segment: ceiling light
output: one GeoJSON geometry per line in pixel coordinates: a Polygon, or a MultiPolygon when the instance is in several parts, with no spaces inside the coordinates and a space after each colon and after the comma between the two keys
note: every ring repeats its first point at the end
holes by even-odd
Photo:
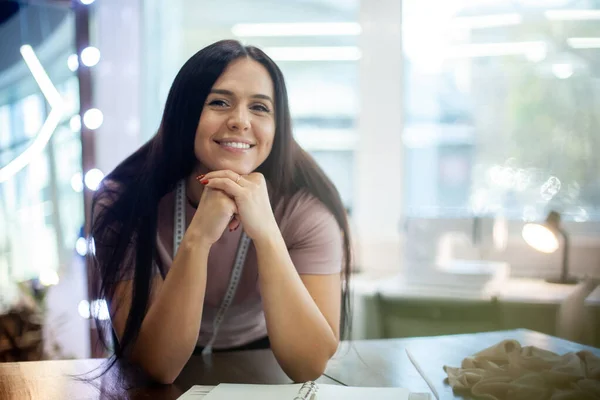
{"type": "Polygon", "coordinates": [[[84,188],[83,177],[81,173],[77,171],[72,177],[70,182],[73,190],[78,193],[82,192],[84,188]]]}
{"type": "Polygon", "coordinates": [[[305,47],[297,46],[295,47],[268,47],[263,50],[274,60],[277,61],[355,61],[361,59],[361,52],[359,48],[355,46],[346,46],[314,47],[305,47]]]}
{"type": "Polygon", "coordinates": [[[88,110],[84,113],[83,120],[84,123],[87,128],[93,130],[98,129],[102,125],[103,121],[103,114],[98,108],[93,108],[88,110]]]}
{"type": "Polygon", "coordinates": [[[72,54],[68,57],[67,61],[67,65],[70,71],[75,72],[78,68],[79,64],[78,57],[76,54],[72,54]]]}
{"type": "Polygon", "coordinates": [[[85,184],[88,188],[89,189],[94,191],[97,190],[101,182],[104,178],[104,174],[99,169],[95,168],[90,170],[85,174],[84,180],[85,184]]]}
{"type": "Polygon", "coordinates": [[[362,32],[360,24],[352,22],[339,22],[335,23],[268,23],[246,24],[237,24],[232,27],[232,32],[235,36],[242,37],[299,36],[347,36],[358,35],[362,32]]]}
{"type": "Polygon", "coordinates": [[[530,42],[518,42],[496,43],[480,43],[455,46],[449,48],[445,55],[446,58],[461,58],[484,57],[496,56],[517,55],[540,54],[545,54],[546,48],[546,43],[541,41],[532,41],[530,42]]]}
{"type": "Polygon", "coordinates": [[[91,67],[95,65],[99,62],[100,58],[100,52],[97,48],[92,46],[88,46],[81,51],[81,60],[83,64],[89,67],[91,67]]]}
{"type": "Polygon", "coordinates": [[[566,9],[564,10],[548,10],[544,12],[545,17],[549,20],[555,21],[578,20],[600,20],[600,10],[590,9],[582,9],[578,10],[570,9],[566,9]]]}
{"type": "Polygon", "coordinates": [[[54,132],[63,115],[63,103],[59,93],[51,81],[36,55],[33,49],[30,45],[24,45],[19,49],[25,62],[49,104],[50,110],[47,117],[31,145],[6,165],[0,169],[0,183],[6,181],[30,163],[32,159],[42,153],[44,149],[54,132]]]}
{"type": "Polygon", "coordinates": [[[511,13],[509,14],[483,15],[479,16],[457,17],[451,20],[449,24],[451,28],[477,29],[507,26],[522,24],[523,19],[521,15],[516,13],[511,13]]]}
{"type": "Polygon", "coordinates": [[[567,43],[570,47],[578,49],[583,49],[600,48],[600,37],[589,37],[587,38],[582,37],[578,38],[568,38],[567,43]]]}

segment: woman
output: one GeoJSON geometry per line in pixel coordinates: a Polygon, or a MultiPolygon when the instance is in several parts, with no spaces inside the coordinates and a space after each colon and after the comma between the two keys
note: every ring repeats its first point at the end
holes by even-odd
{"type": "Polygon", "coordinates": [[[94,201],[92,231],[96,248],[95,259],[99,275],[99,297],[108,300],[113,331],[118,339],[115,358],[128,357],[159,382],[172,383],[193,353],[271,347],[278,362],[292,381],[305,381],[318,378],[335,352],[347,320],[350,245],[346,214],[335,187],[307,153],[293,140],[285,83],[280,69],[261,50],[232,41],[220,41],[200,51],[185,63],[172,84],[158,133],[107,176],[94,201]]]}

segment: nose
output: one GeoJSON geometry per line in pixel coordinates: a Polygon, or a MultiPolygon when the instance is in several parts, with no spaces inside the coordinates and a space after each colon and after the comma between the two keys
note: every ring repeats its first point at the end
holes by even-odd
{"type": "Polygon", "coordinates": [[[245,107],[236,107],[232,112],[227,122],[228,128],[233,131],[247,131],[250,127],[250,117],[248,111],[243,108],[245,107]]]}

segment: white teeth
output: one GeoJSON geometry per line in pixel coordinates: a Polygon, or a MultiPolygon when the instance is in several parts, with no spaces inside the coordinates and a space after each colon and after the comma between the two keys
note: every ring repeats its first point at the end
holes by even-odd
{"type": "Polygon", "coordinates": [[[245,143],[235,142],[221,142],[220,144],[223,146],[235,148],[244,149],[249,149],[250,147],[250,145],[245,143]]]}

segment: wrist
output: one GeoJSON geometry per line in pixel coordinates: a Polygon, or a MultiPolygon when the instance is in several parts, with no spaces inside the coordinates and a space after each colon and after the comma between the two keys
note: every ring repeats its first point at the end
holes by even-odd
{"type": "Polygon", "coordinates": [[[258,252],[264,249],[268,249],[273,248],[283,243],[285,245],[284,241],[278,226],[276,224],[274,228],[266,229],[260,234],[262,235],[252,238],[253,243],[258,252]]]}
{"type": "Polygon", "coordinates": [[[185,233],[181,243],[180,248],[188,250],[200,251],[204,251],[208,254],[213,244],[210,240],[207,239],[203,236],[192,231],[189,231],[185,233]]]}

